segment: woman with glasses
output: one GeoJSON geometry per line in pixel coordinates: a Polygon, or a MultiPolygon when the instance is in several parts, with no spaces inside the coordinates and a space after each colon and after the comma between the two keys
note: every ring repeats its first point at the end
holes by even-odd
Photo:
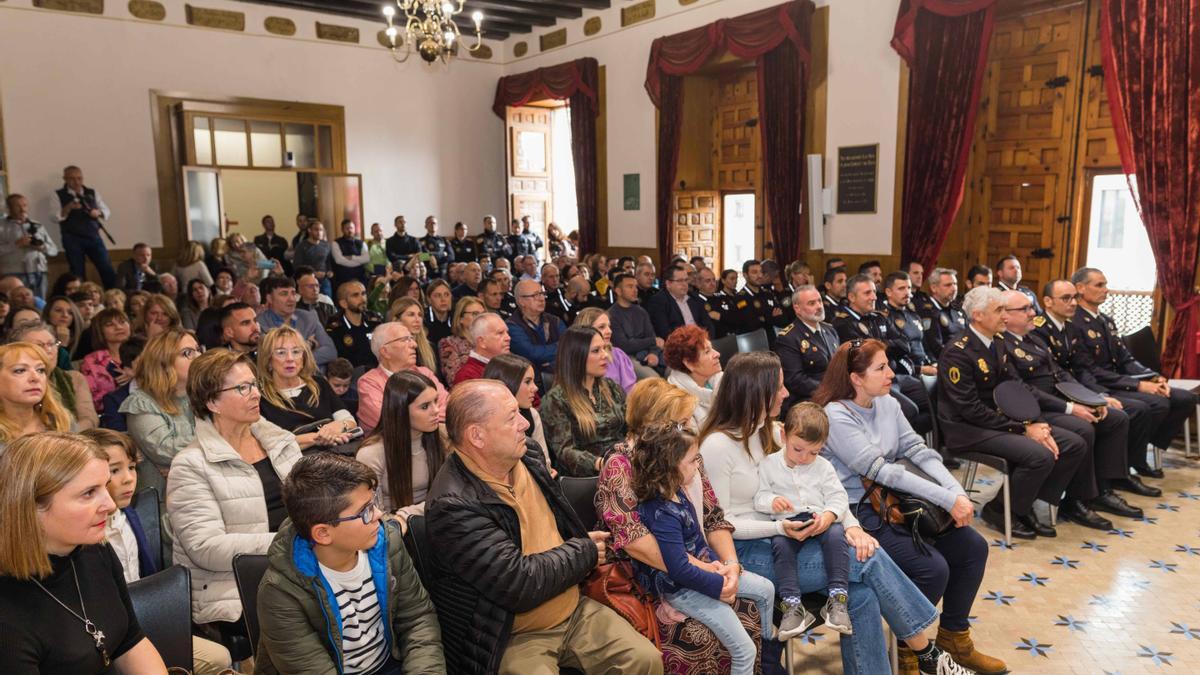
{"type": "Polygon", "coordinates": [[[87,380],[80,372],[61,368],[55,360],[61,350],[50,325],[39,323],[20,324],[10,332],[9,342],[26,342],[41,348],[48,363],[47,377],[50,385],[50,393],[57,398],[70,416],[69,423],[76,432],[97,427],[99,423],[99,418],[94,405],[87,380]]]}
{"type": "Polygon", "coordinates": [[[293,434],[262,418],[260,411],[260,394],[255,368],[248,356],[224,349],[214,349],[194,359],[188,375],[186,393],[190,412],[196,419],[195,439],[173,459],[167,485],[166,508],[174,534],[173,559],[191,571],[193,621],[199,624],[216,624],[205,629],[220,635],[244,634],[242,611],[230,562],[238,553],[265,554],[278,527],[287,516],[282,497],[282,482],[302,454],[293,434]]]}
{"type": "Polygon", "coordinates": [[[95,408],[98,413],[103,412],[103,398],[133,378],[131,364],[122,363],[120,354],[121,346],[130,339],[132,332],[130,322],[121,309],[103,309],[93,320],[90,329],[92,336],[92,344],[100,347],[84,357],[78,370],[86,379],[95,408]]]}
{"type": "Polygon", "coordinates": [[[420,302],[410,297],[399,298],[394,302],[388,314],[389,320],[403,323],[415,339],[417,347],[417,364],[426,368],[435,373],[440,372],[440,367],[435,350],[427,336],[424,318],[425,309],[420,302]]]}
{"type": "Polygon", "coordinates": [[[309,345],[295,329],[289,326],[279,326],[263,335],[259,344],[257,364],[261,379],[261,392],[260,411],[267,420],[284,429],[293,430],[327,418],[332,421],[317,430],[295,435],[300,449],[337,446],[350,441],[349,431],[358,425],[329,384],[317,371],[309,345]]]}
{"type": "Polygon", "coordinates": [[[139,468],[139,483],[144,486],[153,486],[163,495],[165,478],[175,456],[195,438],[195,420],[187,403],[186,390],[191,363],[201,354],[194,334],[176,327],[148,340],[142,353],[134,362],[134,387],[118,410],[126,416],[128,432],[134,441],[142,458],[139,468]]]}
{"type": "Polygon", "coordinates": [[[438,422],[437,387],[425,375],[412,372],[397,372],[388,379],[384,392],[380,424],[358,452],[356,458],[374,471],[379,481],[379,500],[384,511],[396,514],[405,528],[409,516],[424,514],[425,494],[450,450],[444,426],[438,422]]]}
{"type": "Polygon", "coordinates": [[[21,436],[49,431],[69,431],[72,422],[70,415],[51,390],[48,376],[53,366],[43,347],[29,342],[16,342],[0,346],[0,450],[21,436]]]}
{"type": "Polygon", "coordinates": [[[458,300],[453,311],[452,334],[442,339],[438,346],[441,365],[441,373],[446,383],[453,383],[458,371],[468,359],[473,346],[469,333],[471,324],[475,318],[487,310],[480,299],[474,296],[467,296],[458,300]]]}

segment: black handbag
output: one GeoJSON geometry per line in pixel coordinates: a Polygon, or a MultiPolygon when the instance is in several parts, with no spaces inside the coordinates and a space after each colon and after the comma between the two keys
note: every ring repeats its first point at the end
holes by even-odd
{"type": "MultiPolygon", "coordinates": [[[[954,525],[953,519],[948,511],[926,499],[901,491],[892,489],[882,484],[863,477],[865,492],[856,510],[860,512],[865,502],[880,515],[880,528],[890,525],[910,533],[917,549],[924,555],[929,555],[926,540],[934,539],[951,529],[954,525]]],[[[878,531],[878,527],[867,531],[878,531]]]]}

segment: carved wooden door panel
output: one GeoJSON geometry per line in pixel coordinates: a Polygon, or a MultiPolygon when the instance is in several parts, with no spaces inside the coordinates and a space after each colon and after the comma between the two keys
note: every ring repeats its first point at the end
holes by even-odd
{"type": "MultiPolygon", "coordinates": [[[[674,225],[674,239],[672,243],[672,251],[688,258],[699,255],[712,260],[714,269],[721,270],[720,249],[720,193],[716,191],[675,191],[672,197],[672,214],[674,225]]],[[[670,261],[661,261],[664,268],[670,261]]]]}
{"type": "MultiPolygon", "coordinates": [[[[527,106],[507,108],[506,157],[510,215],[509,219],[519,219],[527,215],[531,217],[531,229],[546,241],[546,226],[552,217],[552,121],[553,109],[548,107],[527,106]]],[[[497,224],[497,231],[508,234],[508,221],[497,224]]]]}

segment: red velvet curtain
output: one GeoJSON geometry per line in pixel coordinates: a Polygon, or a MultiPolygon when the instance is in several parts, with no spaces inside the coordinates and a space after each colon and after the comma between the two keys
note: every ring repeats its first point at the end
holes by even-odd
{"type": "Polygon", "coordinates": [[[1197,330],[1197,296],[1194,289],[1200,234],[1200,102],[1200,0],[1105,0],[1101,6],[1101,34],[1106,86],[1124,172],[1131,176],[1131,186],[1157,262],[1157,278],[1164,297],[1176,313],[1166,339],[1162,360],[1164,373],[1174,374],[1178,367],[1184,377],[1195,377],[1198,371],[1195,343],[1189,339],[1197,330]]]}
{"type": "Polygon", "coordinates": [[[598,88],[598,62],[591,57],[502,78],[498,82],[492,110],[504,120],[508,106],[518,107],[534,101],[549,99],[568,100],[570,107],[572,138],[572,153],[574,166],[579,227],[579,254],[595,252],[597,247],[597,179],[596,118],[599,113],[598,88]]]}
{"type": "Polygon", "coordinates": [[[782,255],[779,242],[787,243],[789,250],[801,245],[803,239],[798,213],[803,186],[804,103],[810,47],[811,17],[814,10],[813,0],[793,0],[789,2],[654,40],[652,44],[645,85],[649,97],[659,110],[656,208],[659,257],[665,263],[672,255],[673,225],[670,214],[678,158],[683,101],[682,76],[696,72],[712,58],[727,51],[740,58],[758,61],[760,118],[767,177],[767,205],[778,255],[782,255]],[[775,54],[764,64],[765,55],[782,48],[787,54],[775,54]]]}
{"type": "Polygon", "coordinates": [[[901,260],[920,262],[927,270],[934,264],[961,205],[966,172],[993,25],[996,0],[902,0],[891,44],[910,67],[904,179],[901,224],[901,260]]]}

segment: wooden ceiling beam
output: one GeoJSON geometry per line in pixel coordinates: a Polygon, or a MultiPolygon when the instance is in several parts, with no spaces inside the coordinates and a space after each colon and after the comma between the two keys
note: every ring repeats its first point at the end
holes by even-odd
{"type": "Polygon", "coordinates": [[[486,14],[490,10],[499,10],[504,12],[524,15],[547,16],[558,18],[579,18],[582,14],[582,8],[559,5],[552,2],[525,0],[467,0],[466,6],[478,9],[486,14]]]}

